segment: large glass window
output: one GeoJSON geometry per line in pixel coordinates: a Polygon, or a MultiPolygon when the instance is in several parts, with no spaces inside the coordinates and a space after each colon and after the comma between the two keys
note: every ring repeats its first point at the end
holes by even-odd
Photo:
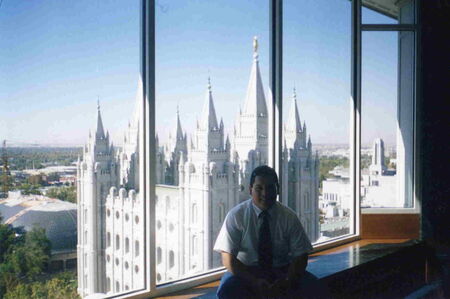
{"type": "Polygon", "coordinates": [[[361,208],[376,207],[405,207],[404,197],[399,196],[398,189],[397,160],[398,145],[397,138],[397,108],[398,48],[398,32],[364,32],[362,40],[362,116],[361,173],[361,208]]]}
{"type": "MultiPolygon", "coordinates": [[[[0,42],[9,46],[0,48],[0,101],[0,135],[2,139],[0,207],[1,224],[9,229],[12,236],[33,233],[46,235],[50,240],[50,268],[71,266],[62,259],[77,259],[77,285],[73,291],[83,296],[99,293],[108,296],[139,290],[146,296],[162,294],[218,278],[222,267],[219,254],[213,251],[214,242],[227,212],[237,204],[249,198],[249,175],[257,165],[277,164],[282,183],[280,200],[297,212],[310,239],[316,246],[358,236],[359,194],[363,208],[413,208],[415,60],[414,1],[404,1],[388,6],[376,0],[362,1],[362,24],[358,23],[352,1],[331,0],[309,1],[244,1],[232,0],[196,1],[137,1],[44,1],[40,6],[32,2],[3,1],[0,6],[0,42]],[[282,4],[283,13],[270,11],[282,4]],[[280,117],[283,127],[275,130],[280,117]],[[34,230],[35,223],[46,231],[34,230]]],[[[13,256],[0,256],[0,263],[7,263],[13,256]]]]}
{"type": "MultiPolygon", "coordinates": [[[[400,31],[397,27],[384,24],[385,16],[369,11],[373,24],[362,28],[371,31],[364,31],[362,35],[362,77],[361,170],[361,205],[362,209],[371,208],[381,208],[385,210],[403,208],[415,208],[413,191],[414,147],[414,140],[415,54],[414,50],[415,40],[415,32],[404,28],[400,31]]],[[[394,7],[398,10],[395,16],[396,24],[411,24],[415,21],[414,10],[414,1],[405,1],[394,7]]]]}
{"type": "MultiPolygon", "coordinates": [[[[280,22],[272,20],[270,32],[266,11],[277,7],[277,1],[272,2],[271,8],[250,3],[210,2],[159,3],[156,7],[156,143],[155,188],[157,199],[155,208],[156,238],[154,246],[158,246],[158,260],[163,261],[155,268],[155,284],[170,290],[173,281],[198,275],[221,266],[219,256],[211,249],[224,215],[234,205],[247,198],[248,175],[255,166],[271,162],[270,149],[275,149],[275,156],[281,156],[280,170],[282,181],[280,200],[297,212],[311,240],[318,245],[357,236],[359,224],[359,188],[365,184],[359,179],[366,156],[360,151],[361,137],[366,140],[365,126],[371,120],[361,113],[361,96],[361,79],[376,75],[379,69],[369,70],[364,68],[361,78],[361,39],[360,2],[330,1],[283,1],[283,15],[277,15],[283,22],[282,48],[278,46],[276,38],[271,40],[271,60],[264,60],[269,33],[278,32],[280,22]],[[282,69],[281,77],[270,73],[272,89],[283,85],[282,93],[278,90],[266,92],[265,62],[272,65],[271,70],[282,69]],[[278,132],[271,127],[281,115],[284,126],[278,132]],[[271,143],[278,138],[282,133],[282,141],[279,149],[271,143]],[[272,109],[272,96],[283,105],[272,109]],[[278,65],[280,56],[284,59],[282,68],[278,65]],[[247,17],[240,18],[244,10],[247,17]],[[272,139],[269,132],[276,132],[272,139]]],[[[405,157],[404,167],[412,167],[413,98],[414,78],[411,74],[414,64],[414,41],[404,40],[403,31],[399,36],[399,55],[398,80],[393,69],[386,79],[391,92],[385,91],[390,99],[397,98],[397,123],[395,137],[402,133],[410,143],[404,147],[405,157]]],[[[380,26],[397,26],[397,21],[390,22],[391,14],[364,3],[364,22],[379,19],[380,26]]],[[[405,178],[398,179],[403,185],[406,194],[411,191],[411,170],[405,170],[405,178]]],[[[397,20],[407,16],[401,8],[397,7],[397,20]]],[[[411,3],[402,2],[403,7],[411,8],[411,3]]],[[[389,46],[389,39],[379,41],[389,46]]],[[[368,95],[365,84],[362,96],[368,95]]],[[[370,31],[376,27],[365,24],[370,31]]],[[[411,24],[411,20],[399,23],[411,24]]]]}
{"type": "Polygon", "coordinates": [[[350,122],[351,60],[350,42],[351,26],[351,1],[284,1],[283,31],[283,160],[282,201],[297,212],[312,243],[318,243],[353,233],[351,225],[353,214],[353,197],[350,182],[349,145],[352,127],[350,122]]]}
{"type": "MultiPolygon", "coordinates": [[[[2,1],[0,7],[0,77],[0,139],[4,140],[2,169],[9,169],[3,173],[8,182],[2,185],[0,204],[1,225],[9,225],[26,236],[35,232],[34,226],[45,228],[45,236],[51,242],[49,268],[44,264],[39,274],[46,274],[26,281],[18,279],[5,290],[14,298],[15,285],[22,290],[32,290],[22,285],[36,283],[47,289],[41,278],[53,279],[60,270],[73,277],[66,281],[77,281],[64,286],[61,280],[54,280],[60,290],[68,290],[62,297],[71,298],[77,293],[83,296],[99,293],[108,294],[144,288],[144,272],[134,273],[131,269],[144,263],[143,257],[127,253],[135,242],[144,243],[143,222],[136,223],[128,220],[136,217],[143,218],[143,197],[140,189],[141,165],[139,146],[142,132],[139,127],[142,117],[142,93],[140,73],[140,1],[2,1]],[[65,263],[69,259],[77,259],[77,263],[65,263]]],[[[0,263],[8,263],[15,253],[10,252],[0,263]]],[[[58,297],[49,288],[44,298],[58,297]]],[[[27,273],[12,273],[14,277],[26,277],[27,273]]]]}
{"type": "Polygon", "coordinates": [[[226,214],[232,207],[249,198],[249,176],[254,167],[268,163],[269,140],[268,73],[269,34],[268,1],[160,1],[156,9],[156,94],[155,98],[156,112],[156,197],[156,245],[163,262],[156,266],[157,285],[222,267],[220,254],[213,251],[213,246],[226,214]]]}

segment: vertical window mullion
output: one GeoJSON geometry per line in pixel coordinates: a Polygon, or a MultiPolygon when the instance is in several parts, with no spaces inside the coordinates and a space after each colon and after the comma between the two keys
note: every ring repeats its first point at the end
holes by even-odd
{"type": "Polygon", "coordinates": [[[352,195],[353,201],[353,209],[350,221],[354,221],[349,227],[353,227],[355,235],[359,235],[360,231],[360,177],[361,179],[360,162],[361,136],[361,0],[352,0],[351,29],[352,30],[351,37],[351,97],[352,101],[351,122],[350,159],[352,195]]]}
{"type": "MultiPolygon", "coordinates": [[[[279,183],[282,187],[282,155],[281,157],[282,149],[282,0],[271,0],[270,3],[270,87],[271,109],[270,117],[269,161],[269,165],[275,168],[275,169],[279,175],[279,183]]],[[[281,193],[284,190],[280,190],[279,200],[281,197],[281,193]]]]}
{"type": "MultiPolygon", "coordinates": [[[[414,87],[413,112],[413,152],[412,156],[413,162],[413,197],[414,207],[416,211],[421,211],[421,200],[419,199],[418,190],[417,192],[420,183],[420,179],[418,179],[418,175],[419,171],[417,161],[419,156],[418,147],[418,141],[417,134],[418,130],[417,113],[417,107],[418,95],[420,94],[421,82],[417,78],[421,77],[419,73],[421,69],[419,63],[420,65],[419,55],[420,47],[419,43],[420,39],[420,32],[419,28],[420,12],[418,8],[420,4],[420,0],[416,0],[418,1],[414,1],[414,18],[415,22],[414,39],[414,87]]],[[[422,231],[420,231],[420,236],[422,239],[422,231]]]]}
{"type": "Polygon", "coordinates": [[[143,105],[144,109],[143,121],[140,125],[144,132],[144,136],[141,148],[144,158],[144,178],[141,179],[143,190],[144,210],[146,238],[144,249],[146,256],[144,269],[145,273],[146,289],[152,291],[156,289],[156,274],[155,251],[155,234],[155,185],[156,173],[155,169],[156,165],[155,120],[155,0],[141,0],[141,28],[142,32],[141,37],[141,78],[143,81],[143,97],[144,101],[143,105]]]}

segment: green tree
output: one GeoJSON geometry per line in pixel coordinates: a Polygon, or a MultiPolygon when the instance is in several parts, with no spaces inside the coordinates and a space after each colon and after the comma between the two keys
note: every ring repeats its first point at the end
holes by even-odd
{"type": "Polygon", "coordinates": [[[57,298],[48,296],[48,294],[45,283],[41,282],[35,282],[31,284],[30,285],[30,296],[27,298],[57,298]]]}
{"type": "Polygon", "coordinates": [[[12,246],[10,247],[5,259],[5,263],[8,265],[8,269],[13,271],[13,272],[20,280],[25,278],[31,280],[35,279],[41,273],[48,269],[48,265],[51,253],[51,244],[45,234],[45,230],[35,226],[31,231],[27,232],[23,241],[17,242],[12,246]]]}
{"type": "MultiPolygon", "coordinates": [[[[35,281],[42,273],[47,270],[51,252],[51,244],[45,234],[45,230],[41,228],[36,227],[26,233],[23,229],[12,228],[14,237],[13,240],[8,239],[8,245],[3,248],[4,253],[2,263],[0,263],[0,299],[5,293],[13,290],[21,283],[27,283],[35,281]]],[[[26,293],[27,289],[25,287],[21,287],[16,291],[20,294],[26,293]]]]}
{"type": "MultiPolygon", "coordinates": [[[[4,299],[19,299],[31,298],[31,285],[29,284],[22,283],[18,283],[13,287],[9,287],[7,292],[5,292],[4,299]]],[[[42,298],[46,298],[44,297],[39,297],[42,298]]]]}
{"type": "Polygon", "coordinates": [[[63,165],[67,166],[72,164],[77,159],[78,155],[82,154],[82,148],[20,148],[8,147],[8,154],[11,159],[11,165],[10,163],[11,170],[21,170],[34,167],[32,168],[38,169],[42,168],[49,164],[58,165],[63,165]]]}
{"type": "Polygon", "coordinates": [[[2,192],[7,194],[9,190],[11,183],[12,183],[10,169],[9,170],[8,155],[6,149],[6,140],[3,141],[2,155],[1,162],[2,162],[1,173],[0,181],[1,189],[2,192]]]}
{"type": "Polygon", "coordinates": [[[0,214],[0,264],[3,263],[6,254],[9,248],[14,244],[15,234],[15,233],[11,225],[6,224],[2,224],[3,217],[0,214]]]}
{"type": "Polygon", "coordinates": [[[29,284],[25,283],[19,283],[5,294],[5,299],[37,299],[44,298],[67,299],[76,299],[80,298],[77,292],[77,286],[75,274],[71,272],[64,272],[55,275],[52,279],[42,282],[34,282],[29,284]]]}
{"type": "Polygon", "coordinates": [[[26,256],[27,260],[27,275],[30,277],[34,277],[39,274],[48,269],[48,267],[51,255],[51,242],[47,237],[45,233],[45,229],[38,227],[34,227],[32,230],[26,233],[25,242],[25,247],[28,251],[26,256]]]}
{"type": "Polygon", "coordinates": [[[67,201],[69,202],[76,203],[76,190],[74,186],[66,186],[64,187],[57,187],[51,188],[47,191],[46,196],[53,198],[57,198],[63,201],[67,201]]]}
{"type": "Polygon", "coordinates": [[[0,264],[0,298],[2,298],[5,293],[9,290],[11,290],[15,288],[19,281],[17,277],[14,272],[13,266],[9,263],[5,262],[0,264]]]}
{"type": "Polygon", "coordinates": [[[33,194],[37,195],[41,195],[42,194],[39,190],[40,185],[34,185],[27,183],[25,183],[17,187],[19,188],[17,189],[21,190],[22,194],[27,195],[33,194]]]}
{"type": "Polygon", "coordinates": [[[333,156],[327,157],[329,156],[323,156],[325,157],[320,157],[319,172],[319,176],[320,188],[322,188],[322,181],[332,176],[329,172],[335,168],[337,166],[341,166],[345,168],[349,168],[349,162],[348,158],[344,157],[333,156]]]}
{"type": "Polygon", "coordinates": [[[70,272],[62,272],[52,279],[47,282],[46,286],[48,298],[79,298],[79,296],[77,293],[77,280],[74,273],[70,272]]]}
{"type": "Polygon", "coordinates": [[[14,231],[10,225],[4,224],[2,222],[3,218],[0,213],[0,298],[2,298],[2,295],[6,292],[7,288],[11,286],[14,283],[15,279],[14,275],[10,272],[10,266],[3,263],[5,259],[6,254],[9,250],[9,248],[13,245],[15,236],[14,231]]]}

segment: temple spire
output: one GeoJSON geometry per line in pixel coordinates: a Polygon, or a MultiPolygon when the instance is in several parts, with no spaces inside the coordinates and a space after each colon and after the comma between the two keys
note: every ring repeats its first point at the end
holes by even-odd
{"type": "Polygon", "coordinates": [[[100,107],[100,103],[98,98],[97,103],[97,117],[96,134],[95,132],[96,139],[104,139],[105,137],[105,135],[102,121],[100,107]]]}
{"type": "Polygon", "coordinates": [[[176,134],[176,140],[182,140],[183,138],[183,134],[181,124],[179,113],[179,107],[177,104],[177,117],[176,134]]]}
{"type": "Polygon", "coordinates": [[[267,116],[267,109],[265,97],[259,67],[258,56],[258,40],[255,35],[253,42],[253,62],[244,105],[243,114],[255,116],[259,117],[263,116],[267,116]]]}
{"type": "Polygon", "coordinates": [[[254,36],[253,41],[253,45],[254,59],[257,60],[258,58],[258,41],[257,36],[254,36]]]}
{"type": "Polygon", "coordinates": [[[297,97],[295,87],[293,90],[293,94],[292,98],[293,98],[292,104],[287,124],[287,129],[291,131],[296,131],[294,132],[299,133],[302,131],[302,127],[300,119],[300,117],[297,105],[297,97]]]}
{"type": "Polygon", "coordinates": [[[218,124],[215,110],[214,103],[212,95],[212,91],[210,77],[208,77],[208,81],[207,92],[205,102],[202,113],[202,118],[200,124],[202,129],[205,130],[217,130],[218,128],[218,124]]]}

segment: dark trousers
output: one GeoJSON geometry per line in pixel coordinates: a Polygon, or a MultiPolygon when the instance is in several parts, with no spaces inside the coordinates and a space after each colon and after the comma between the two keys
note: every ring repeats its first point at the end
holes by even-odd
{"type": "MultiPolygon", "coordinates": [[[[227,271],[222,278],[217,293],[217,297],[220,299],[259,299],[257,293],[249,283],[227,271]]],[[[290,298],[330,298],[327,295],[326,288],[317,278],[317,277],[306,271],[296,286],[288,290],[287,294],[277,297],[262,297],[265,298],[287,299],[290,298]]],[[[272,276],[273,280],[287,278],[287,271],[286,267],[273,269],[272,276]]],[[[258,267],[250,267],[250,271],[256,278],[266,278],[263,271],[258,267]]]]}

